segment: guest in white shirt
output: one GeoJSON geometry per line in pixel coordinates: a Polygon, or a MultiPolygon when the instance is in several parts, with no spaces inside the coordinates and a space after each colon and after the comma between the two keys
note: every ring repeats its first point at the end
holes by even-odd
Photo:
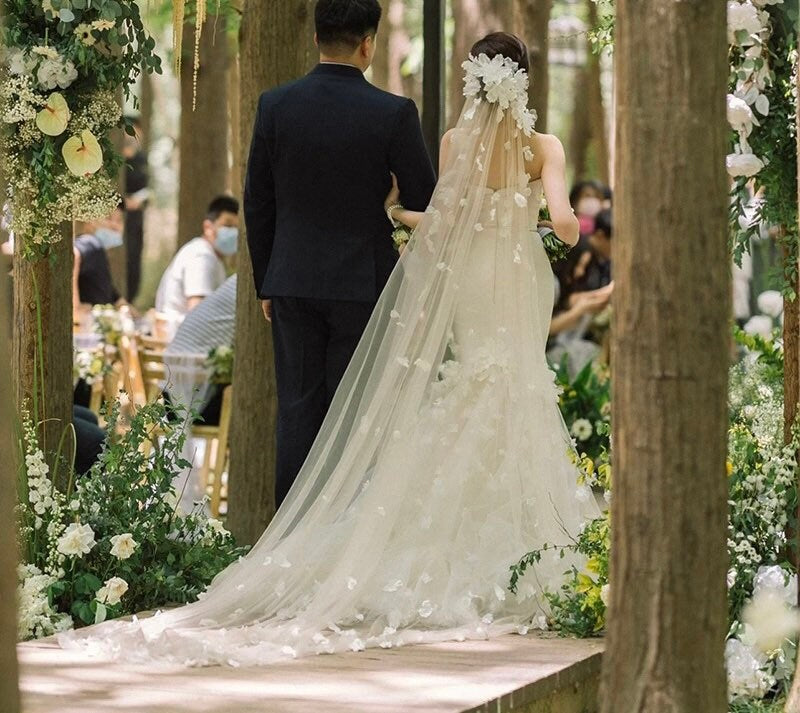
{"type": "Polygon", "coordinates": [[[238,246],[239,202],[230,196],[221,196],[214,199],[209,206],[206,218],[203,223],[203,234],[183,246],[175,256],[162,277],[156,297],[156,310],[178,323],[205,298],[218,289],[226,279],[225,258],[235,254],[238,246]]]}

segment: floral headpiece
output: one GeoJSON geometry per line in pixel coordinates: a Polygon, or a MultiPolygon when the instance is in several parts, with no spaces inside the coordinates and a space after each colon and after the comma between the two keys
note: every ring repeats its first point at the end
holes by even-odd
{"type": "Polygon", "coordinates": [[[519,63],[501,55],[497,55],[490,59],[484,52],[476,57],[471,55],[462,65],[466,73],[464,79],[465,85],[463,94],[467,97],[475,97],[473,106],[464,117],[469,120],[473,117],[477,107],[485,98],[486,102],[499,104],[501,110],[498,116],[498,121],[502,120],[506,110],[510,110],[519,128],[528,136],[532,134],[536,118],[535,112],[528,109],[528,92],[529,78],[527,72],[519,67],[519,63]]]}

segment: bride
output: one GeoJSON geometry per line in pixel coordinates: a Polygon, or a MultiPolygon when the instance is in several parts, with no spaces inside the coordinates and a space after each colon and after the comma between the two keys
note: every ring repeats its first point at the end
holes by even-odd
{"type": "Polygon", "coordinates": [[[508,591],[509,569],[526,552],[575,532],[596,512],[591,498],[580,497],[568,434],[558,409],[556,385],[544,355],[554,296],[553,274],[536,226],[543,192],[559,237],[574,245],[579,229],[567,199],[563,148],[557,138],[533,132],[535,117],[527,108],[527,47],[515,36],[497,32],[476,43],[464,66],[466,104],[456,127],[442,139],[440,181],[425,214],[394,207],[392,216],[415,230],[378,304],[303,469],[284,504],[251,552],[218,575],[200,601],[131,623],[114,621],[61,636],[61,644],[131,661],[160,660],[188,665],[261,665],[288,657],[418,643],[493,637],[540,625],[547,611],[544,590],[558,588],[570,561],[547,557],[521,580],[516,595],[508,591]]]}

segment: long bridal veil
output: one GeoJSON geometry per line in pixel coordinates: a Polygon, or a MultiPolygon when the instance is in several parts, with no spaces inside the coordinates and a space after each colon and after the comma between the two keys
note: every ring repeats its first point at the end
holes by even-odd
{"type": "MultiPolygon", "coordinates": [[[[287,499],[250,553],[218,575],[200,601],[134,622],[111,622],[62,636],[61,643],[131,660],[158,659],[193,664],[259,665],[288,656],[409,643],[475,637],[522,630],[546,609],[541,589],[558,582],[569,562],[548,560],[525,578],[516,596],[507,591],[509,566],[530,548],[564,540],[563,530],[574,533],[594,509],[576,494],[576,473],[567,453],[571,443],[557,408],[557,391],[544,355],[553,297],[553,277],[535,227],[541,191],[525,172],[531,120],[498,88],[493,97],[485,82],[469,93],[457,126],[450,154],[430,205],[381,297],[309,455],[287,499]]],[[[527,85],[527,77],[513,65],[509,77],[521,93],[527,85]]]]}

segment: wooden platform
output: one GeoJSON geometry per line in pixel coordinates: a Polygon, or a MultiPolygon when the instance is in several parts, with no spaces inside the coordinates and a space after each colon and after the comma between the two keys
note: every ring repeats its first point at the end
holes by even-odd
{"type": "Polygon", "coordinates": [[[529,635],[505,637],[490,641],[439,644],[305,658],[259,669],[206,668],[202,669],[158,668],[105,663],[59,648],[50,640],[19,645],[24,713],[373,713],[464,713],[469,712],[594,713],[602,642],[529,635]]]}

